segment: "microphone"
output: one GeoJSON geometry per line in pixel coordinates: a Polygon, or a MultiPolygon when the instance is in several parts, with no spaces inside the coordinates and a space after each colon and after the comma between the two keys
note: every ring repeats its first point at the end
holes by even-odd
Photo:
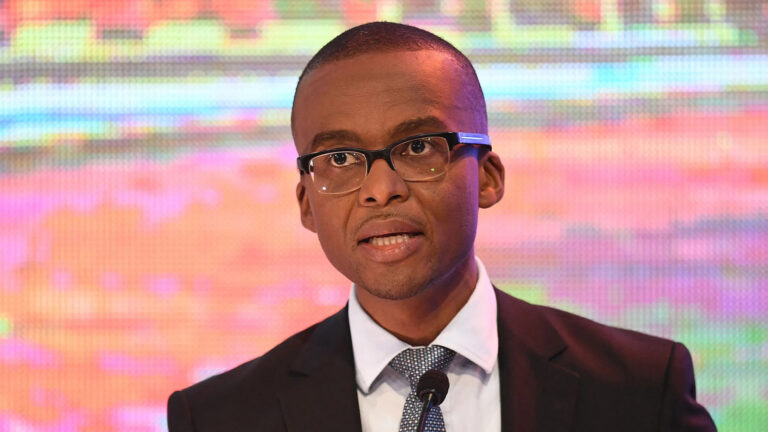
{"type": "Polygon", "coordinates": [[[430,409],[434,406],[438,406],[444,400],[449,388],[449,382],[445,373],[435,369],[430,369],[421,376],[417,384],[416,393],[419,399],[423,402],[423,406],[417,427],[417,432],[423,432],[425,427],[427,415],[430,409]]]}

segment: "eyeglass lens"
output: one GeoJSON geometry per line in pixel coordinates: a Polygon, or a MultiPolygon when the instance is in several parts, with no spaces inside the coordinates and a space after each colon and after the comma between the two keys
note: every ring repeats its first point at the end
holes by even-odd
{"type": "MultiPolygon", "coordinates": [[[[450,158],[449,145],[445,138],[439,137],[428,137],[406,141],[394,147],[391,151],[390,156],[396,172],[406,181],[424,181],[436,178],[444,173],[450,158]]],[[[310,171],[313,182],[320,192],[329,193],[343,193],[352,191],[361,186],[367,174],[368,168],[365,153],[353,151],[343,151],[323,154],[314,158],[310,161],[310,171]]]]}

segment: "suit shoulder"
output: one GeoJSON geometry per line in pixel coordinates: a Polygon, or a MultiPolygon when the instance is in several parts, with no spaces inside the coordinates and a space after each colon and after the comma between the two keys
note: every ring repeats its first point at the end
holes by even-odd
{"type": "Polygon", "coordinates": [[[617,382],[643,382],[650,385],[660,385],[663,380],[676,344],[670,340],[630,330],[602,324],[578,315],[550,307],[530,304],[499,291],[497,295],[501,313],[510,314],[503,320],[516,336],[532,347],[547,344],[546,355],[551,355],[554,349],[558,352],[556,361],[585,376],[592,376],[617,382]],[[519,329],[519,323],[525,323],[526,329],[519,329]]]}
{"type": "Polygon", "coordinates": [[[663,352],[668,353],[674,342],[668,339],[632,330],[600,323],[585,317],[561,310],[545,306],[532,306],[541,310],[548,320],[559,332],[567,340],[583,342],[587,340],[602,343],[609,343],[623,349],[640,349],[647,354],[649,349],[655,352],[663,352]]]}
{"type": "Polygon", "coordinates": [[[337,313],[314,325],[290,337],[260,357],[242,364],[226,372],[213,376],[187,388],[173,393],[168,400],[168,423],[171,431],[201,430],[237,430],[268,431],[285,429],[280,392],[296,384],[296,377],[302,375],[302,367],[330,342],[344,340],[344,328],[348,332],[346,307],[337,313]]]}
{"type": "Polygon", "coordinates": [[[293,361],[302,349],[305,343],[319,324],[316,324],[291,336],[258,358],[253,359],[227,371],[210,377],[180,391],[191,406],[208,406],[222,403],[233,398],[241,398],[247,394],[252,396],[261,389],[268,391],[278,388],[281,380],[285,379],[290,370],[293,361]]]}
{"type": "Polygon", "coordinates": [[[627,329],[602,324],[584,317],[546,306],[532,306],[540,310],[546,319],[559,334],[568,346],[564,360],[570,360],[575,364],[584,365],[584,373],[592,372],[596,375],[607,377],[621,377],[625,379],[634,379],[660,385],[664,379],[676,343],[671,340],[627,329]]]}
{"type": "Polygon", "coordinates": [[[605,325],[571,313],[545,306],[535,306],[509,296],[500,295],[501,311],[510,314],[505,320],[506,328],[514,328],[514,322],[526,323],[523,330],[514,331],[512,336],[524,340],[529,347],[547,347],[535,352],[545,355],[552,364],[578,377],[580,411],[574,419],[575,430],[628,430],[627,425],[632,425],[634,430],[716,430],[709,414],[695,399],[695,384],[690,354],[682,344],[666,339],[630,330],[605,325]]]}

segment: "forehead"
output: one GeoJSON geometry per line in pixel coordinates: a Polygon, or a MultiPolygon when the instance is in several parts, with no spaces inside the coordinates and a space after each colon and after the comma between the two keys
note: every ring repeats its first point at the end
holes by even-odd
{"type": "Polygon", "coordinates": [[[359,137],[361,141],[375,145],[381,145],[399,131],[406,132],[402,125],[420,118],[436,118],[439,122],[426,122],[423,130],[410,131],[415,133],[445,131],[429,129],[471,130],[472,110],[467,105],[462,88],[462,73],[454,59],[445,53],[429,50],[410,52],[401,51],[384,53],[366,54],[325,64],[306,75],[297,91],[294,108],[293,133],[299,154],[311,153],[313,139],[316,135],[333,131],[345,131],[359,137]],[[446,127],[436,128],[441,123],[446,127]]]}

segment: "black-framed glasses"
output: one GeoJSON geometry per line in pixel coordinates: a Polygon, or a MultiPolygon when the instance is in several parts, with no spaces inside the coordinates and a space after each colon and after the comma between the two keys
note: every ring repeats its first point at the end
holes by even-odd
{"type": "Polygon", "coordinates": [[[373,163],[378,159],[382,159],[406,181],[428,181],[436,179],[445,173],[449,164],[451,151],[459,144],[476,145],[491,147],[490,138],[484,134],[460,132],[445,132],[424,134],[407,137],[379,150],[371,150],[349,147],[335,148],[299,156],[297,160],[297,166],[301,174],[309,174],[318,191],[327,194],[339,194],[351,192],[361,187],[373,163]]]}

